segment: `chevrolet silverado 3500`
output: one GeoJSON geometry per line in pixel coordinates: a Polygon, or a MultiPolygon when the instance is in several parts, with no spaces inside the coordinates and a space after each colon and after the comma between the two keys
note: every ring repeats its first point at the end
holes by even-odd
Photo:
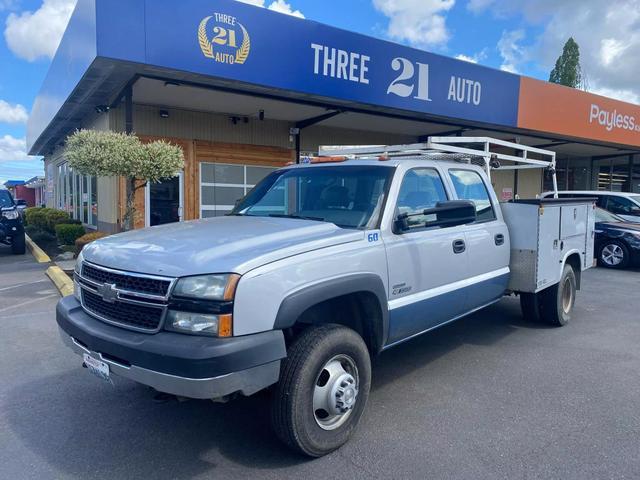
{"type": "Polygon", "coordinates": [[[75,272],[75,294],[58,302],[57,319],[64,342],[80,355],[90,371],[103,378],[124,377],[166,393],[188,398],[222,400],[272,387],[272,416],[275,434],[289,446],[310,456],[323,456],[347,442],[365,410],[371,384],[371,356],[497,302],[505,295],[519,294],[524,315],[559,327],[570,321],[582,272],[593,264],[594,205],[590,200],[552,199],[499,203],[489,179],[493,169],[544,168],[555,178],[555,153],[488,138],[438,138],[417,145],[321,149],[321,156],[273,172],[241,200],[229,216],[122,233],[92,243],[79,255],[75,272]]]}

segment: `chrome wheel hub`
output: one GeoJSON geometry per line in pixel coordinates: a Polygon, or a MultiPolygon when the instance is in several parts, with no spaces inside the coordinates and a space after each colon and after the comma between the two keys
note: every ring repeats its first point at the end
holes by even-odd
{"type": "Polygon", "coordinates": [[[603,262],[607,265],[612,266],[617,266],[623,261],[624,257],[624,252],[620,246],[615,244],[609,244],[604,247],[602,251],[601,257],[603,262]]]}
{"type": "Polygon", "coordinates": [[[349,417],[357,402],[359,382],[358,371],[354,361],[348,355],[337,355],[329,360],[322,368],[316,380],[313,395],[313,408],[315,420],[320,427],[326,430],[332,430],[341,426],[349,417]]]}

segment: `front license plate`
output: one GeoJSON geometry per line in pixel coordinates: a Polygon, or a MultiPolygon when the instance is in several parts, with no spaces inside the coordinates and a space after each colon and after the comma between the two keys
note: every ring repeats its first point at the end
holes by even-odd
{"type": "Polygon", "coordinates": [[[108,382],[110,381],[110,374],[109,367],[106,363],[102,362],[87,354],[83,354],[84,363],[90,372],[100,378],[108,382]]]}

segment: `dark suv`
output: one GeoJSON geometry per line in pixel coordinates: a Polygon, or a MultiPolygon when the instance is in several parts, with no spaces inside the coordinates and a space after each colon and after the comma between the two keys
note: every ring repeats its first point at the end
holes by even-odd
{"type": "Polygon", "coordinates": [[[25,254],[25,235],[22,221],[22,217],[18,211],[18,207],[9,191],[0,188],[0,243],[11,246],[13,254],[25,254]]]}

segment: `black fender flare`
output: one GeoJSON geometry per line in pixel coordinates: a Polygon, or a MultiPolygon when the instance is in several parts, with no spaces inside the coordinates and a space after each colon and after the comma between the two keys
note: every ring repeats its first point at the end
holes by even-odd
{"type": "Polygon", "coordinates": [[[322,302],[335,298],[351,294],[364,292],[373,294],[378,299],[382,322],[381,326],[374,326],[374,332],[379,332],[376,336],[376,351],[380,352],[387,339],[389,326],[389,313],[387,295],[383,282],[378,275],[371,273],[349,275],[320,282],[303,288],[284,298],[280,305],[274,325],[274,329],[281,330],[292,327],[306,310],[322,302]]]}

